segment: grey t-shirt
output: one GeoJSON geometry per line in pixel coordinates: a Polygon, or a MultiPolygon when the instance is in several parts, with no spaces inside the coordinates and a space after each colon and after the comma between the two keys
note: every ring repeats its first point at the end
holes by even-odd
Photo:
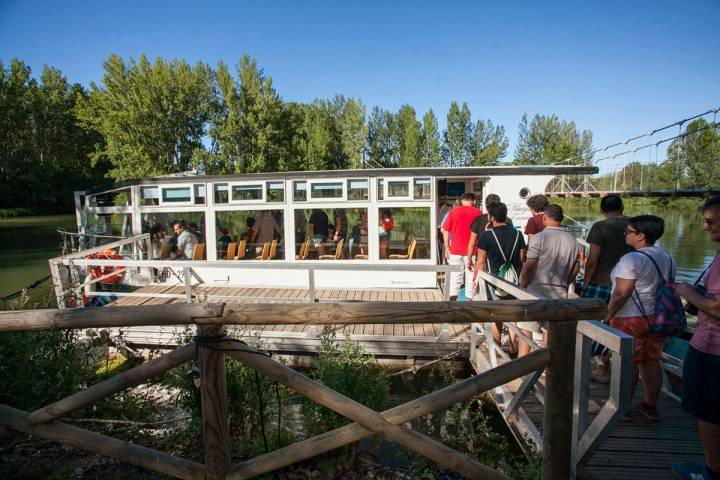
{"type": "Polygon", "coordinates": [[[549,298],[567,298],[568,277],[578,258],[580,251],[580,247],[574,236],[559,227],[546,227],[544,230],[534,235],[529,245],[527,255],[528,259],[538,259],[537,269],[533,278],[526,289],[532,293],[549,298]]]}
{"type": "Polygon", "coordinates": [[[184,230],[178,237],[177,244],[177,248],[181,249],[183,255],[178,259],[192,259],[194,247],[198,242],[196,236],[188,230],[184,230]]]}

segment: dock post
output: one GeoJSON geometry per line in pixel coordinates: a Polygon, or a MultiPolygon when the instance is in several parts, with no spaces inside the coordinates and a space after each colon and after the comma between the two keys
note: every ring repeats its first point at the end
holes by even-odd
{"type": "MultiPolygon", "coordinates": [[[[207,471],[206,479],[219,480],[224,478],[230,464],[228,399],[227,395],[224,353],[203,347],[202,340],[198,340],[200,345],[198,356],[200,367],[200,385],[203,441],[207,471]]],[[[204,326],[198,325],[198,334],[201,339],[209,339],[213,337],[218,337],[225,334],[225,327],[220,325],[204,326]]]]}
{"type": "Polygon", "coordinates": [[[543,478],[557,480],[571,479],[572,459],[571,451],[573,439],[572,433],[573,419],[573,383],[574,379],[573,368],[574,363],[577,321],[567,322],[550,322],[548,326],[548,348],[552,357],[546,371],[545,388],[545,399],[543,421],[543,441],[542,464],[543,478]]]}

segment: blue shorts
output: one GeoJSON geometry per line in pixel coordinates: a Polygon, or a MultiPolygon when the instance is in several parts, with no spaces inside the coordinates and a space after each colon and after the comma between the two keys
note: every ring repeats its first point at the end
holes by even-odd
{"type": "Polygon", "coordinates": [[[720,383],[716,380],[720,378],[720,355],[712,355],[700,351],[689,345],[684,361],[682,387],[682,407],[686,412],[700,420],[720,426],[720,383]]]}

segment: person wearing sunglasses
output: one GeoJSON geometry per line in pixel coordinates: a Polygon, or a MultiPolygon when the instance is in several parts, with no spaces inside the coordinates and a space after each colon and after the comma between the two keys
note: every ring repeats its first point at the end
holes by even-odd
{"type": "Polygon", "coordinates": [[[632,406],[623,418],[624,421],[632,421],[633,417],[641,416],[651,421],[660,421],[661,417],[656,405],[662,384],[662,372],[660,362],[664,338],[650,334],[650,325],[653,321],[653,313],[655,309],[655,295],[661,280],[658,269],[669,279],[674,277],[674,261],[669,253],[654,245],[664,232],[664,222],[662,218],[651,215],[641,215],[630,218],[624,231],[626,244],[636,250],[622,256],[611,272],[612,292],[608,306],[608,312],[605,322],[614,328],[634,337],[632,392],[634,392],[638,382],[639,374],[643,376],[644,400],[632,406]]]}
{"type": "MultiPolygon", "coordinates": [[[[720,385],[718,381],[720,377],[720,249],[701,276],[704,288],[684,283],[677,285],[677,292],[698,309],[698,319],[696,328],[684,360],[682,388],[682,405],[684,410],[698,419],[700,439],[705,453],[705,464],[672,464],[672,471],[682,479],[720,479],[720,385]]],[[[710,236],[711,241],[720,244],[720,195],[707,200],[703,206],[703,228],[710,236]]]]}

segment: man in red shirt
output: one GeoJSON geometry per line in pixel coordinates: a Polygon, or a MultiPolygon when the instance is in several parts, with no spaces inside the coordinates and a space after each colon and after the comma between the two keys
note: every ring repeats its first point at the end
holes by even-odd
{"type": "Polygon", "coordinates": [[[532,237],[532,236],[544,230],[543,214],[545,209],[550,203],[545,195],[540,194],[531,196],[527,201],[527,205],[531,211],[533,216],[527,222],[524,233],[528,236],[528,246],[532,237]]]}
{"type": "MultiPolygon", "coordinates": [[[[467,269],[468,258],[467,256],[468,244],[471,232],[470,228],[473,221],[482,214],[481,210],[474,207],[475,197],[474,193],[464,193],[461,197],[461,206],[450,211],[442,226],[442,230],[445,249],[445,255],[449,265],[462,265],[467,269]]],[[[459,293],[463,280],[464,272],[452,272],[449,277],[450,285],[450,300],[455,301],[459,293]]]]}

